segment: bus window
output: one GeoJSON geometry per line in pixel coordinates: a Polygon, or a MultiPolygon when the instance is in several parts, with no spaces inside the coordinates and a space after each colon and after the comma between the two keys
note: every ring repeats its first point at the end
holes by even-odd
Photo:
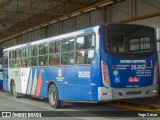
{"type": "Polygon", "coordinates": [[[2,68],[3,60],[4,59],[0,58],[0,68],[2,68]]]}
{"type": "Polygon", "coordinates": [[[130,45],[129,48],[130,51],[143,50],[150,50],[150,46],[151,48],[150,43],[150,38],[148,37],[141,37],[138,39],[139,38],[130,39],[129,42],[130,45]]]}
{"type": "Polygon", "coordinates": [[[73,65],[75,63],[74,58],[74,52],[75,54],[74,49],[74,41],[76,40],[72,39],[66,39],[68,40],[63,40],[62,43],[62,55],[61,64],[64,65],[73,65]]]}
{"type": "Polygon", "coordinates": [[[95,44],[94,39],[94,35],[90,34],[88,35],[82,36],[77,38],[76,44],[76,48],[77,50],[84,49],[89,49],[94,48],[95,44]]]}
{"type": "Polygon", "coordinates": [[[92,62],[92,61],[94,54],[94,50],[90,50],[86,51],[82,51],[76,52],[76,61],[77,59],[76,63],[79,64],[91,64],[92,62]]]}
{"type": "Polygon", "coordinates": [[[29,48],[29,56],[37,56],[37,46],[33,46],[29,48]]]}
{"type": "Polygon", "coordinates": [[[8,51],[5,51],[3,54],[3,68],[8,68],[8,51]]]}
{"type": "Polygon", "coordinates": [[[60,50],[60,44],[57,40],[57,42],[51,42],[49,45],[49,54],[50,52],[49,59],[49,65],[53,66],[58,65],[59,65],[60,61],[60,52],[59,54],[60,50]]]}
{"type": "Polygon", "coordinates": [[[55,53],[55,42],[53,42],[49,44],[49,53],[55,53]]]}
{"type": "Polygon", "coordinates": [[[56,42],[55,45],[55,51],[56,53],[60,52],[60,42],[56,42]]]}
{"type": "Polygon", "coordinates": [[[48,43],[46,44],[39,45],[39,66],[48,66],[48,43]]]}
{"type": "Polygon", "coordinates": [[[150,43],[150,38],[148,37],[141,37],[140,40],[140,49],[143,50],[147,50],[151,48],[150,43]]]}
{"type": "Polygon", "coordinates": [[[29,47],[29,65],[32,66],[37,66],[37,46],[33,46],[29,47]]]}
{"type": "Polygon", "coordinates": [[[8,58],[4,58],[3,61],[3,68],[8,68],[8,58]]]}
{"type": "Polygon", "coordinates": [[[22,51],[22,67],[27,67],[28,65],[28,52],[27,48],[23,48],[22,51]]]}
{"type": "Polygon", "coordinates": [[[21,67],[21,49],[18,49],[14,52],[16,53],[15,66],[16,67],[21,67]]]}
{"type": "Polygon", "coordinates": [[[77,38],[76,43],[76,64],[80,64],[78,65],[83,64],[81,65],[86,64],[91,64],[92,62],[92,61],[94,54],[94,50],[95,44],[94,35],[90,34],[88,35],[82,36],[77,38]]]}
{"type": "Polygon", "coordinates": [[[151,30],[142,28],[141,29],[137,28],[118,28],[118,26],[115,30],[115,28],[107,28],[107,36],[105,49],[109,51],[112,55],[112,53],[115,55],[122,56],[123,53],[124,57],[126,55],[130,55],[128,54],[134,53],[138,55],[139,54],[144,53],[142,52],[148,53],[152,51],[152,49],[153,43],[151,42],[152,38],[151,30]]]}
{"type": "Polygon", "coordinates": [[[70,52],[66,53],[62,53],[62,63],[60,64],[65,65],[73,65],[74,63],[74,52],[70,52]]]}
{"type": "Polygon", "coordinates": [[[60,44],[57,40],[57,42],[53,42],[49,43],[49,53],[51,54],[52,53],[56,53],[60,52],[60,44]]]}
{"type": "Polygon", "coordinates": [[[15,51],[10,51],[9,54],[9,59],[14,59],[15,57],[15,51]]]}
{"type": "Polygon", "coordinates": [[[10,68],[14,68],[15,66],[15,51],[10,51],[9,54],[9,66],[10,68]]]}
{"type": "Polygon", "coordinates": [[[52,54],[50,55],[49,56],[49,65],[54,66],[55,65],[59,65],[60,62],[60,58],[59,54],[52,54]]]}

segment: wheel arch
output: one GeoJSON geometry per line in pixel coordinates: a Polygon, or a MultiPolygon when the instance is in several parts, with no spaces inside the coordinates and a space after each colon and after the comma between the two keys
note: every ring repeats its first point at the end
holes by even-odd
{"type": "Polygon", "coordinates": [[[49,91],[49,87],[53,84],[57,87],[54,81],[52,80],[51,80],[48,85],[47,91],[48,89],[49,91]]]}
{"type": "Polygon", "coordinates": [[[55,85],[56,88],[59,95],[59,91],[57,86],[55,82],[53,81],[55,80],[51,80],[48,85],[47,92],[47,96],[48,94],[49,88],[51,85],[55,85]]]}

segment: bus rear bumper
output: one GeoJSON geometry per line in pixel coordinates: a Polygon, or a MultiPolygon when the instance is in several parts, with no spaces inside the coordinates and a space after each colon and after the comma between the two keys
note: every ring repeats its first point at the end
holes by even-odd
{"type": "Polygon", "coordinates": [[[159,85],[157,84],[155,85],[147,86],[147,87],[131,88],[110,88],[108,89],[104,87],[99,87],[98,90],[98,101],[109,101],[123,99],[139,98],[147,97],[151,97],[158,96],[159,85]],[[106,93],[108,94],[103,94],[106,93]]]}

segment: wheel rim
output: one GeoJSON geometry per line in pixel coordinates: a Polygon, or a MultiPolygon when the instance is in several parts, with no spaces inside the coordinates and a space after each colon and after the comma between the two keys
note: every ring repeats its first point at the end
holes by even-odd
{"type": "Polygon", "coordinates": [[[52,89],[50,92],[50,103],[53,105],[57,104],[56,103],[57,96],[55,90],[52,89]]]}

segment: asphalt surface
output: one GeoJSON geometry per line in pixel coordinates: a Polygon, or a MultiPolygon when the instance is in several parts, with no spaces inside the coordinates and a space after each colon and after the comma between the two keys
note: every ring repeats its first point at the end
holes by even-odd
{"type": "MultiPolygon", "coordinates": [[[[16,120],[18,119],[29,120],[37,119],[40,120],[65,120],[103,120],[107,119],[116,120],[125,120],[123,119],[132,120],[144,120],[148,119],[148,120],[152,119],[155,120],[159,120],[159,118],[155,117],[153,118],[149,117],[130,117],[130,115],[132,116],[132,110],[130,110],[113,106],[108,103],[96,104],[81,103],[67,104],[69,103],[65,104],[64,105],[61,109],[54,109],[50,106],[46,100],[41,99],[32,97],[26,98],[14,98],[7,92],[0,91],[0,111],[3,112],[11,112],[12,116],[13,117],[9,119],[16,120]],[[25,114],[27,116],[31,113],[37,113],[38,116],[39,114],[38,118],[30,116],[29,118],[25,118],[25,114]],[[14,111],[15,114],[14,115],[12,111],[14,111]],[[19,115],[21,117],[16,117],[19,115]],[[46,117],[44,116],[46,115],[49,117],[46,117]],[[42,117],[42,118],[40,117],[41,115],[42,117]],[[53,116],[51,117],[48,116],[53,116]],[[129,117],[124,117],[127,116],[129,117]],[[24,118],[19,118],[22,117],[24,118]],[[26,112],[27,110],[27,114],[26,112]]],[[[7,119],[9,118],[4,118],[0,117],[0,120],[3,119],[7,119]]]]}

